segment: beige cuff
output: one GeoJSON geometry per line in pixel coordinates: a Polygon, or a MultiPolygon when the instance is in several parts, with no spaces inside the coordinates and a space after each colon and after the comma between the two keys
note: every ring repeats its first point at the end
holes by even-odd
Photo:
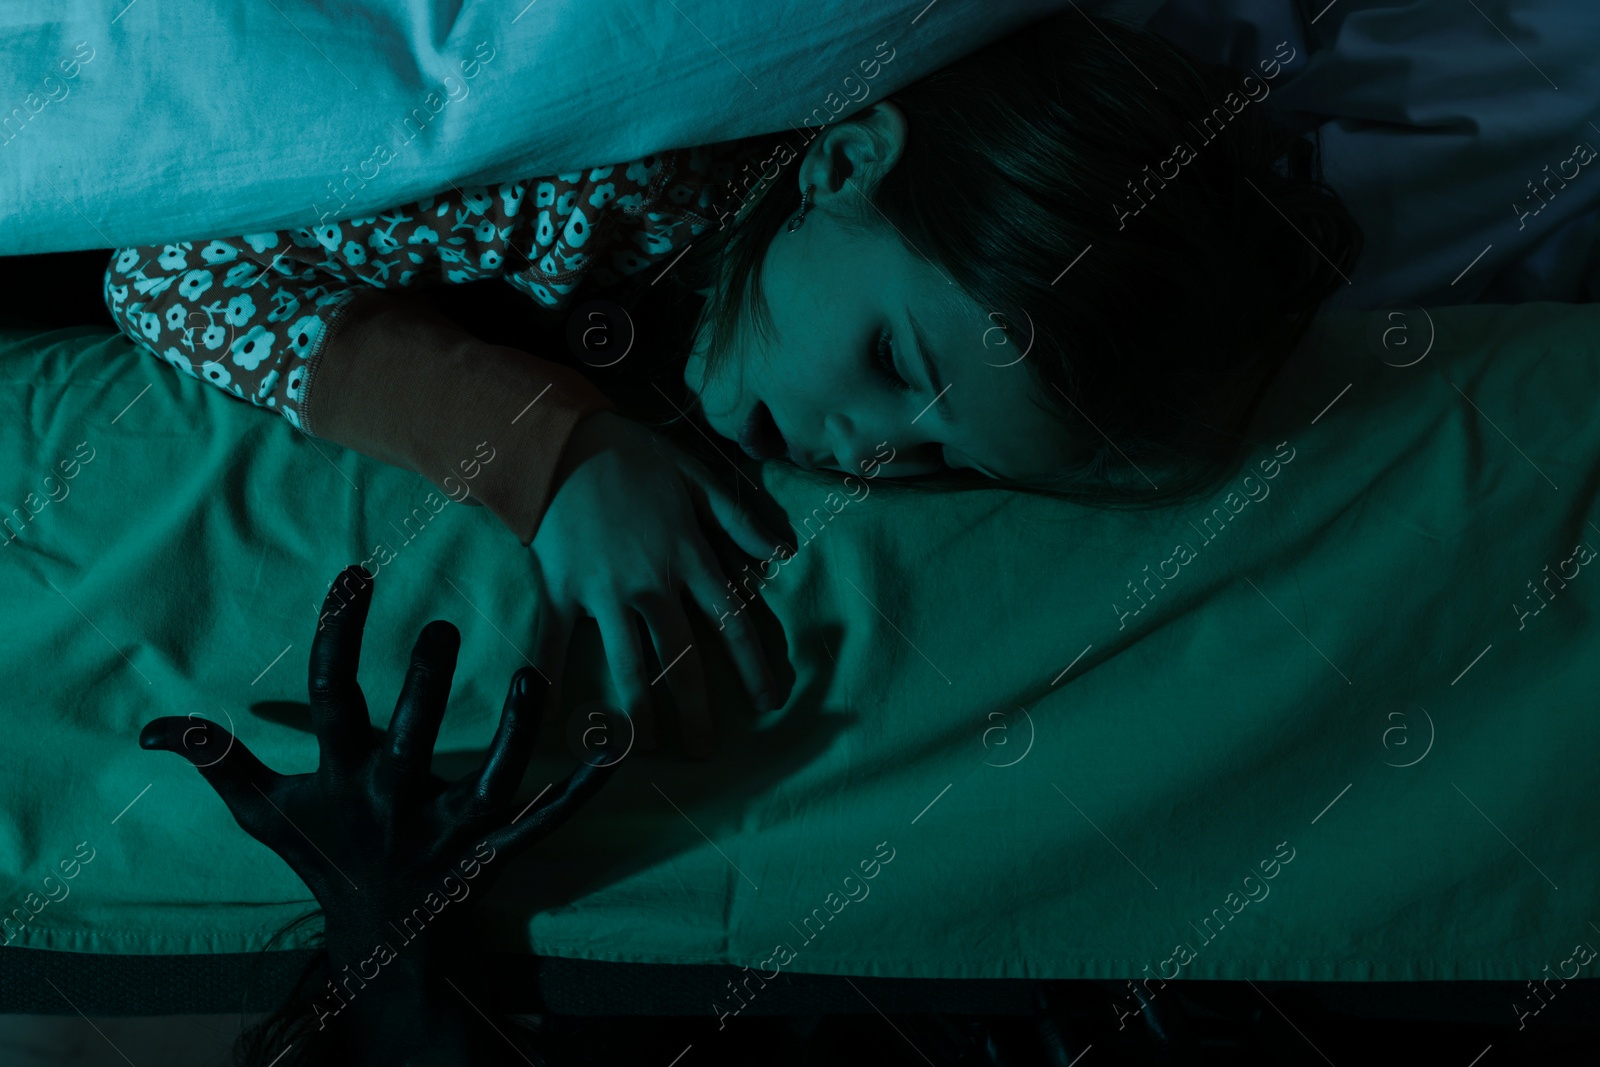
{"type": "Polygon", "coordinates": [[[555,478],[561,455],[578,422],[589,414],[616,406],[578,371],[514,349],[480,342],[411,293],[403,297],[380,290],[362,290],[353,297],[324,343],[313,389],[307,393],[306,421],[319,436],[423,475],[455,501],[485,505],[526,545],[530,543],[556,489],[555,478]]]}

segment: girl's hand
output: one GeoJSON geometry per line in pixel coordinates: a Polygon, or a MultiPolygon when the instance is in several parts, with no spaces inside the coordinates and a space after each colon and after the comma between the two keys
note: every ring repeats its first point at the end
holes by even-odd
{"type": "Polygon", "coordinates": [[[598,412],[580,421],[562,456],[557,489],[530,546],[548,599],[541,604],[538,661],[552,675],[552,706],[559,706],[560,675],[574,622],[585,615],[596,619],[618,693],[645,749],[656,745],[650,687],[660,682],[673,688],[686,751],[696,759],[709,756],[715,745],[702,665],[681,599],[682,590],[720,629],[743,681],[759,710],[781,707],[780,694],[748,612],[731,613],[743,604],[732,592],[705,535],[710,523],[722,527],[742,551],[769,559],[778,543],[698,462],[638,424],[612,412],[598,412]],[[644,620],[661,669],[648,670],[635,614],[644,620]]]}

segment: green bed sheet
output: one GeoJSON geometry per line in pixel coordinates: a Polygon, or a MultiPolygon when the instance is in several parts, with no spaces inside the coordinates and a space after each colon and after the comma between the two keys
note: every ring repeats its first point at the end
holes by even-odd
{"type": "MultiPolygon", "coordinates": [[[[1600,575],[1589,574],[1600,539],[1600,307],[1547,304],[1329,316],[1320,323],[1258,414],[1247,464],[1209,500],[1149,513],[1106,513],[1004,491],[928,496],[771,466],[749,467],[796,523],[802,547],[763,592],[783,628],[798,681],[786,708],[762,717],[749,712],[710,625],[699,620],[724,740],[712,762],[630,751],[604,795],[530,857],[510,863],[485,906],[486,931],[503,949],[618,961],[746,964],[757,970],[919,977],[1163,977],[1331,980],[1519,979],[1553,972],[1594,976],[1596,850],[1600,575]]],[[[198,775],[178,758],[138,748],[138,729],[156,715],[197,713],[226,723],[279,770],[310,770],[316,750],[284,702],[304,701],[307,649],[326,584],[348,562],[381,560],[361,673],[376,722],[386,722],[415,632],[434,617],[460,626],[464,644],[437,768],[464,774],[489,738],[507,680],[532,646],[536,600],[524,550],[484,510],[451,503],[416,476],[309,438],[104,333],[88,328],[0,337],[0,510],[16,529],[0,549],[0,686],[7,723],[0,755],[0,902],[9,944],[72,951],[169,954],[254,950],[312,903],[290,870],[238,829],[198,775]]],[[[592,702],[611,698],[593,625],[585,622],[573,645],[567,706],[529,769],[527,798],[569,770],[592,702]]]]}

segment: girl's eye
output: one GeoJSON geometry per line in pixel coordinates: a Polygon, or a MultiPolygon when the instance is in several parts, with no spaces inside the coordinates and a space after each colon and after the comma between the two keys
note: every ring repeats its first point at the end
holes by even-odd
{"type": "Polygon", "coordinates": [[[911,392],[913,388],[896,370],[891,335],[885,330],[879,333],[871,360],[882,377],[890,387],[902,392],[911,392]]]}

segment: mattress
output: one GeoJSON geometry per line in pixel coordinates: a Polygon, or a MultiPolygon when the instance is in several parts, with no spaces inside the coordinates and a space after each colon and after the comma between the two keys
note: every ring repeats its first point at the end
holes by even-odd
{"type": "MultiPolygon", "coordinates": [[[[800,549],[762,591],[797,679],[788,705],[763,717],[749,710],[710,623],[696,618],[723,745],[708,763],[630,749],[605,792],[572,822],[506,871],[483,904],[485,935],[498,950],[637,963],[725,963],[786,972],[935,978],[1514,979],[1592,971],[1590,901],[1600,869],[1593,845],[1597,592],[1589,587],[1600,527],[1600,307],[1536,304],[1329,315],[1319,322],[1258,414],[1244,465],[1208,499],[1154,512],[1112,513],[1000,490],[933,496],[774,465],[742,467],[789,515],[800,549]]],[[[0,669],[12,729],[0,753],[0,859],[8,944],[75,952],[183,954],[253,951],[313,903],[287,866],[241,831],[186,762],[137,747],[139,727],[159,715],[192,713],[225,723],[278,770],[309,771],[317,756],[303,719],[308,644],[327,583],[349,562],[380,563],[360,675],[377,725],[386,721],[416,630],[435,617],[462,629],[460,664],[435,768],[450,777],[474,767],[539,620],[526,552],[483,511],[451,504],[415,475],[300,435],[99,329],[0,333],[0,609],[9,623],[0,669]]],[[[613,697],[592,623],[581,624],[569,657],[567,699],[524,779],[528,799],[584,758],[587,714],[613,697]]]]}

